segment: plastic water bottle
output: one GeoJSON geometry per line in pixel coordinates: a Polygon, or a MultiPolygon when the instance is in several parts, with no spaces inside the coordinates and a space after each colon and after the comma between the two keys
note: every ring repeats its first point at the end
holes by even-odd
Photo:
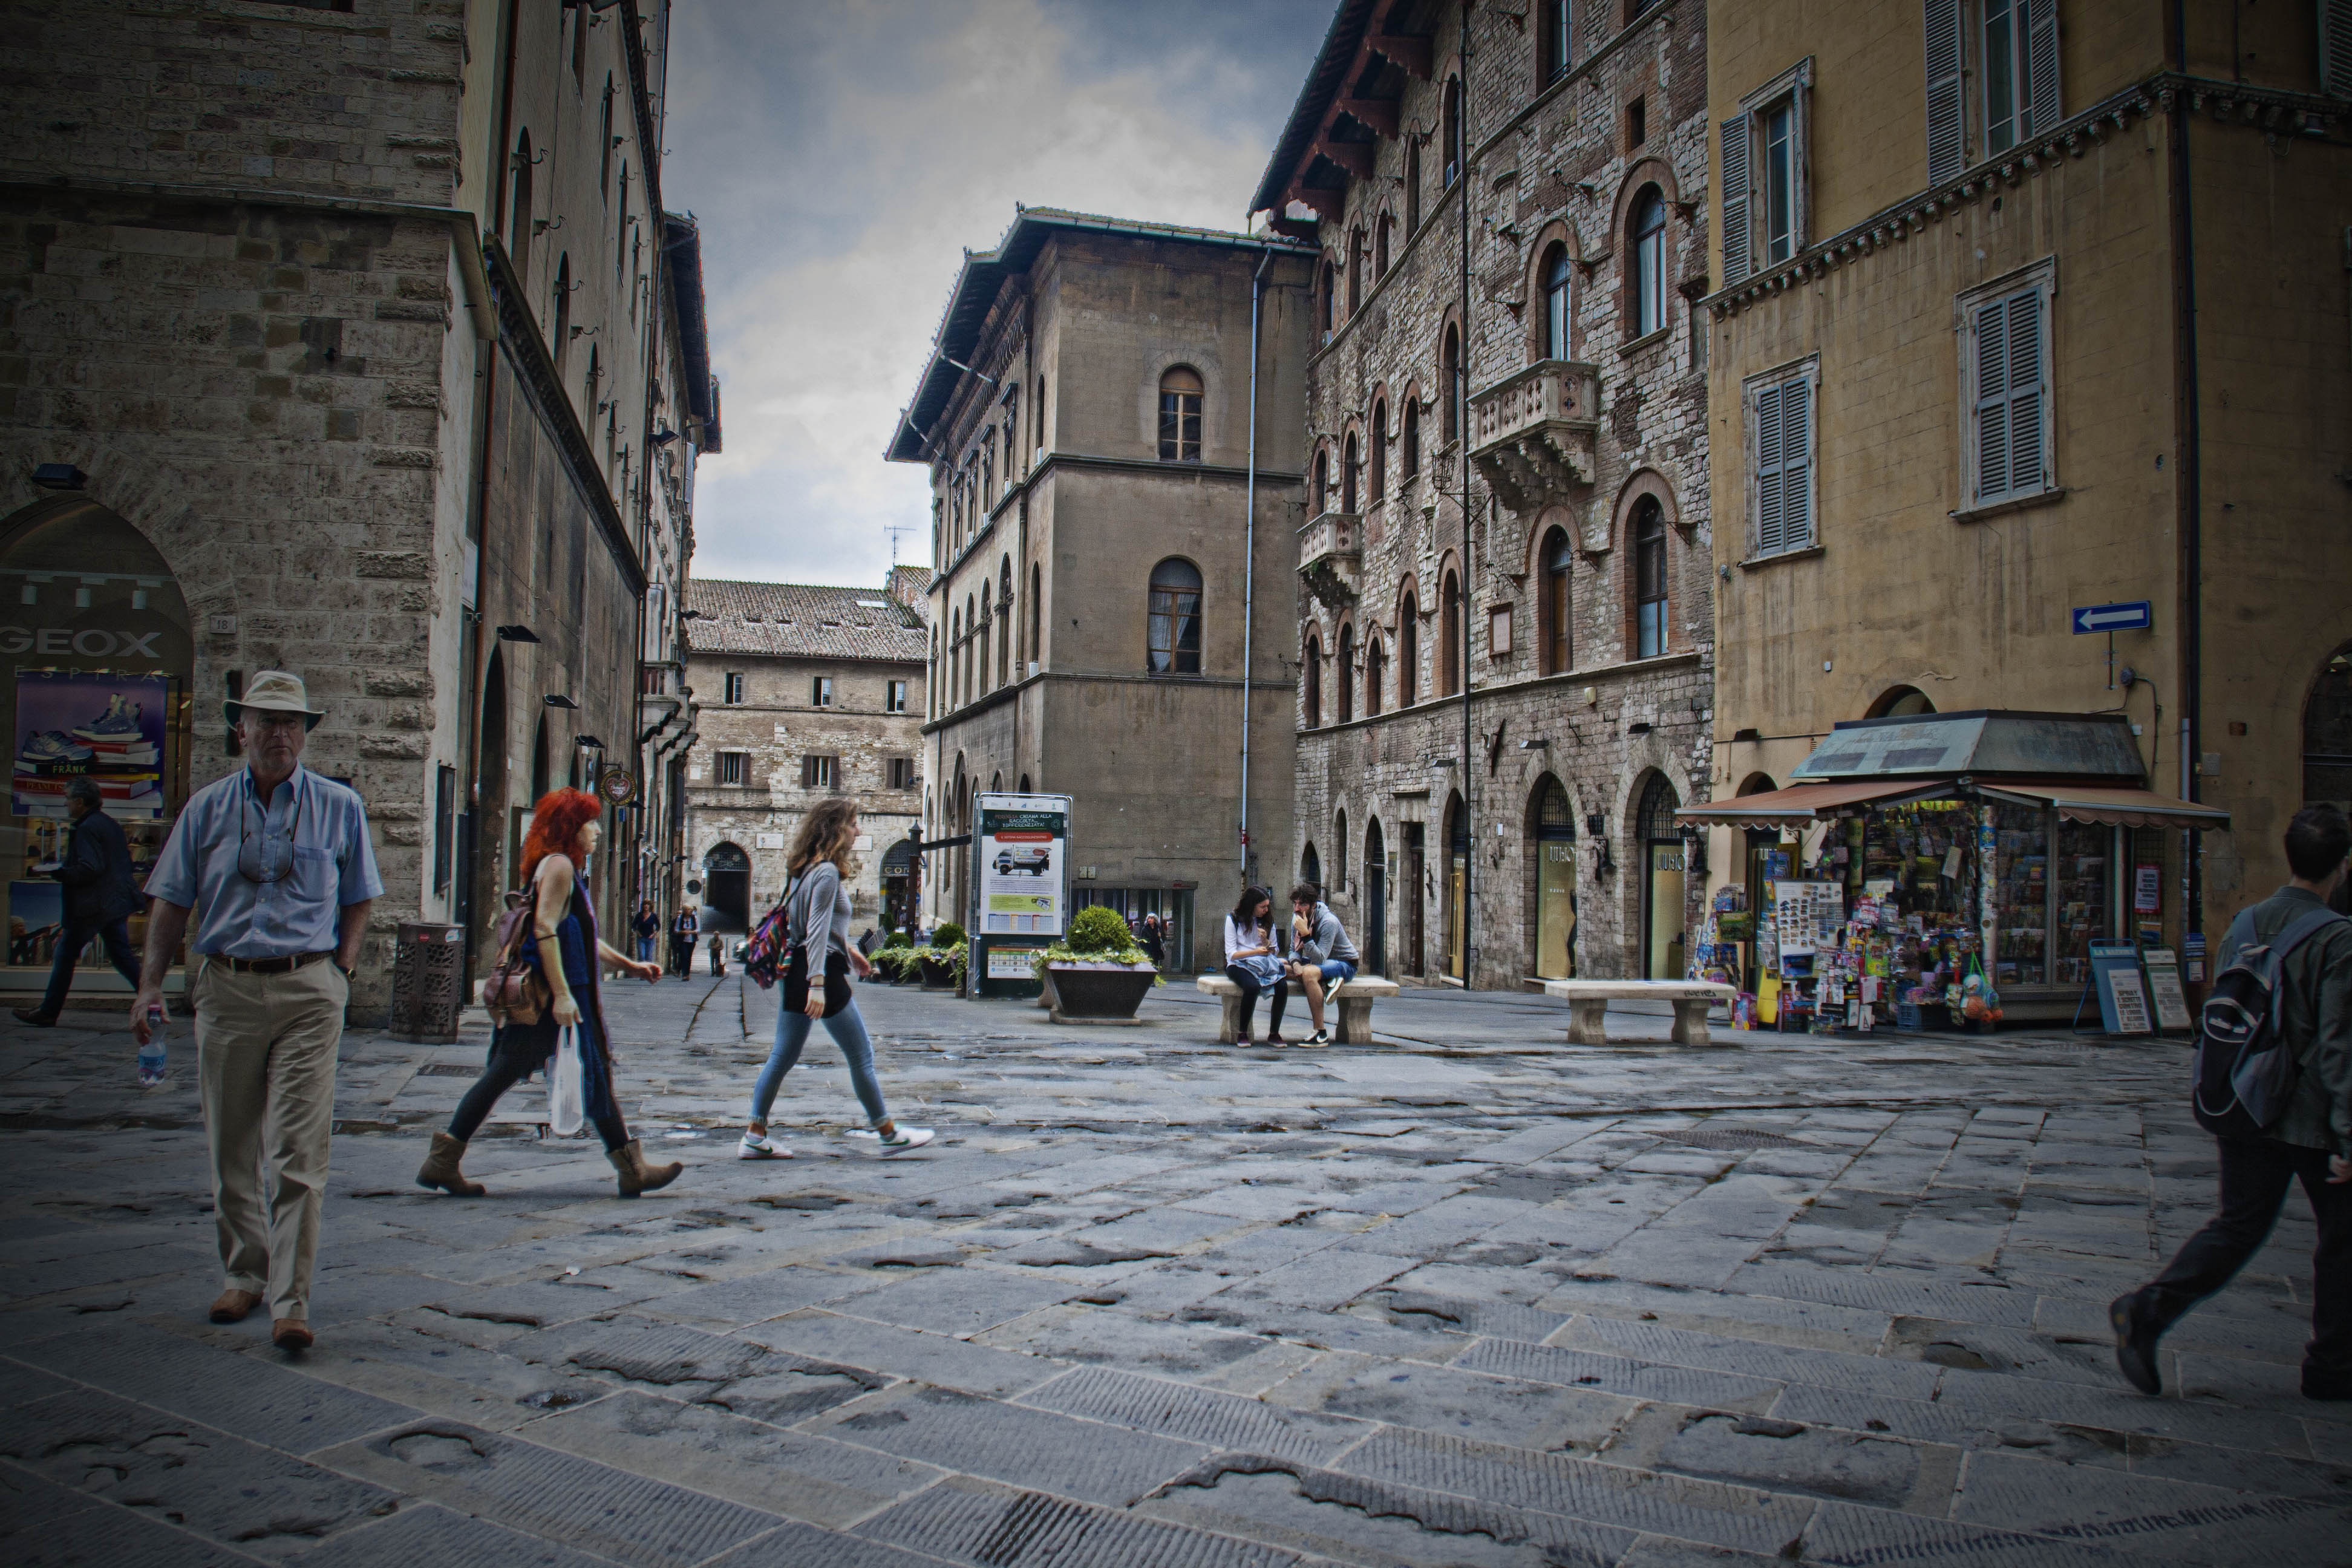
{"type": "Polygon", "coordinates": [[[147,1016],[149,1037],[138,1051],[139,1081],[142,1087],[152,1087],[162,1084],[165,1076],[167,1058],[163,1009],[159,1005],[150,1005],[147,1016]]]}

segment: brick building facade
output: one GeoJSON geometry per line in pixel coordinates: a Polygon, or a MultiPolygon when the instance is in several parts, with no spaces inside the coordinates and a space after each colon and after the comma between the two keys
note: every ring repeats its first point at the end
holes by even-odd
{"type": "Polygon", "coordinates": [[[896,928],[907,920],[914,858],[900,843],[921,816],[920,731],[926,699],[925,568],[895,567],[884,590],[697,579],[689,591],[688,678],[698,709],[698,743],[687,774],[688,875],[700,879],[703,929],[739,931],[784,891],[786,855],[807,812],[820,800],[845,795],[857,799],[863,829],[860,873],[849,883],[857,919],[896,928]]]}
{"type": "Polygon", "coordinates": [[[1388,973],[1500,987],[1570,974],[1682,976],[1685,931],[1698,900],[1672,811],[1707,792],[1713,646],[1705,334],[1688,303],[1706,290],[1707,143],[1704,9],[1697,2],[1469,8],[1415,0],[1344,0],[1252,205],[1321,246],[1307,402],[1310,521],[1301,530],[1297,789],[1291,869],[1323,883],[1374,965],[1388,973]]]}
{"type": "MultiPolygon", "coordinates": [[[[717,402],[703,347],[695,236],[661,215],[658,174],[667,4],[434,5],[196,0],[176,8],[62,1],[16,7],[16,48],[44,65],[12,89],[8,145],[0,153],[0,574],[29,647],[0,674],[19,744],[48,681],[111,686],[153,729],[155,800],[132,823],[143,853],[156,846],[186,793],[237,765],[217,706],[255,669],[294,669],[328,711],[306,759],[367,799],[385,881],[353,995],[355,1015],[381,1015],[394,923],[417,919],[486,925],[537,790],[619,769],[635,776],[638,804],[614,822],[616,862],[648,866],[640,658],[676,647],[696,454],[717,445],[717,402]]],[[[37,859],[42,816],[5,818],[0,853],[37,859]]],[[[612,910],[636,890],[625,875],[604,878],[612,910]]]]}

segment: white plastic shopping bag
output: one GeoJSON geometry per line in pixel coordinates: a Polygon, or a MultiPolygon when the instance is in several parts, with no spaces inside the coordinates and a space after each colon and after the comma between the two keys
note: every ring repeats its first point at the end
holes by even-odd
{"type": "Polygon", "coordinates": [[[559,1137],[578,1134],[584,1123],[583,1093],[583,1072],[576,1025],[562,1026],[548,1075],[551,1131],[559,1137]]]}

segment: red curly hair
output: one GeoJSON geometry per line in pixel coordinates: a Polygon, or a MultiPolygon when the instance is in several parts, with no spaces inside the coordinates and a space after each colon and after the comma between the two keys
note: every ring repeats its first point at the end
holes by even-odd
{"type": "Polygon", "coordinates": [[[523,848],[523,866],[520,885],[530,885],[541,862],[552,853],[578,858],[574,852],[581,827],[601,815],[603,802],[596,796],[567,786],[550,791],[537,802],[523,848]]]}

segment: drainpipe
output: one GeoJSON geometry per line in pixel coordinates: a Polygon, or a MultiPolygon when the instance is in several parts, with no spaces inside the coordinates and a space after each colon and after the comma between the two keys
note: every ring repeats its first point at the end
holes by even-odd
{"type": "MultiPolygon", "coordinates": [[[[2169,126],[2174,252],[2179,271],[2177,334],[2180,368],[2181,507],[2180,601],[2183,675],[2181,757],[2188,800],[2201,799],[2201,422],[2189,110],[2185,99],[2176,98],[2169,126]]],[[[2202,932],[2201,834],[2193,828],[2183,831],[2184,932],[2202,932]]],[[[2186,72],[2185,0],[2170,0],[2172,69],[2186,72]]]]}
{"type": "Polygon", "coordinates": [[[1244,649],[1242,700],[1241,790],[1239,827],[1241,879],[1247,884],[1251,846],[1249,831],[1251,731],[1254,672],[1254,646],[1255,500],[1256,478],[1258,388],[1263,275],[1274,254],[1265,250],[1252,280],[1247,477],[1245,487],[1244,649]]]}
{"type": "Polygon", "coordinates": [[[1460,443],[1463,563],[1457,602],[1463,733],[1460,773],[1463,817],[1467,841],[1461,897],[1464,952],[1462,984],[1465,992],[1475,989],[1475,930],[1473,889],[1478,840],[1472,802],[1475,786],[1475,736],[1473,728],[1471,635],[1473,582],[1470,444],[1466,391],[1471,356],[1469,266],[1471,225],[1469,148],[1474,144],[1470,131],[1472,35],[1470,0],[1465,0],[1461,16],[1459,112],[1460,209],[1459,299],[1462,331],[1455,386],[1447,391],[1456,401],[1456,424],[1460,443]]]}

